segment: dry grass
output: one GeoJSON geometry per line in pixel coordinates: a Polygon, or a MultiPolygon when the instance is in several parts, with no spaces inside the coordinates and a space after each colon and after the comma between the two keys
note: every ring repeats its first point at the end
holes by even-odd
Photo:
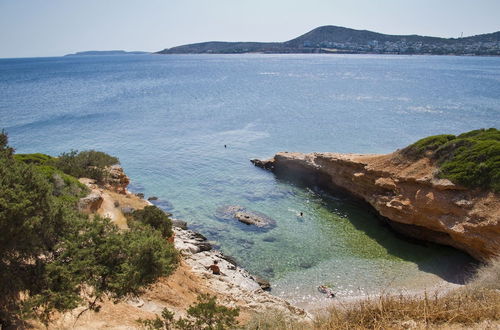
{"type": "Polygon", "coordinates": [[[375,299],[366,299],[345,308],[332,308],[326,316],[316,319],[314,329],[405,329],[413,325],[426,328],[454,324],[471,325],[485,321],[500,321],[500,294],[497,290],[483,289],[473,290],[465,289],[456,291],[442,297],[435,296],[429,297],[426,293],[423,297],[393,296],[382,296],[375,299]]]}
{"type": "Polygon", "coordinates": [[[500,290],[500,256],[499,258],[494,259],[489,263],[478,269],[475,275],[472,280],[468,285],[468,288],[472,290],[479,289],[483,289],[500,290]]]}
{"type": "Polygon", "coordinates": [[[293,323],[278,315],[269,314],[256,317],[247,325],[247,329],[313,329],[317,330],[338,329],[467,329],[500,329],[500,257],[487,265],[480,268],[474,278],[467,286],[440,296],[436,293],[431,295],[425,293],[419,296],[412,296],[402,295],[398,296],[384,295],[374,298],[361,300],[354,303],[332,307],[316,318],[312,324],[305,324],[293,323]]]}

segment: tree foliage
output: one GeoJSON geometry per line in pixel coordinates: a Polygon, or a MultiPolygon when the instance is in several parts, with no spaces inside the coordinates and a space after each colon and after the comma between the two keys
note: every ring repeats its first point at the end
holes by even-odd
{"type": "Polygon", "coordinates": [[[35,164],[40,165],[49,164],[53,161],[55,160],[54,157],[44,154],[40,153],[34,153],[30,154],[15,154],[14,157],[15,159],[23,162],[29,164],[35,164]]]}
{"type": "Polygon", "coordinates": [[[147,225],[161,232],[162,236],[166,238],[172,236],[172,222],[167,213],[155,206],[151,205],[152,206],[147,206],[143,209],[139,210],[136,210],[131,214],[133,221],[129,221],[129,224],[132,228],[134,225],[134,221],[138,222],[142,224],[147,225]]]}
{"type": "Polygon", "coordinates": [[[79,152],[73,149],[71,152],[63,153],[56,158],[54,164],[60,170],[67,174],[77,178],[84,177],[94,179],[98,182],[103,182],[107,177],[107,172],[105,168],[112,165],[118,164],[119,162],[118,158],[109,155],[103,152],[92,150],[79,152]]]}
{"type": "Polygon", "coordinates": [[[3,129],[0,133],[0,157],[11,157],[14,152],[14,149],[8,146],[8,137],[5,131],[3,129]]]}
{"type": "Polygon", "coordinates": [[[47,175],[45,165],[28,164],[15,158],[7,145],[7,136],[2,132],[0,151],[0,326],[8,326],[18,319],[35,316],[47,324],[54,311],[65,312],[85,303],[89,309],[97,311],[103,298],[119,299],[125,296],[139,294],[143,288],[152,283],[160,276],[172,273],[177,261],[177,254],[173,246],[165,240],[160,232],[151,227],[145,226],[121,233],[110,220],[96,216],[90,219],[77,212],[67,190],[57,190],[57,182],[47,175]]]}

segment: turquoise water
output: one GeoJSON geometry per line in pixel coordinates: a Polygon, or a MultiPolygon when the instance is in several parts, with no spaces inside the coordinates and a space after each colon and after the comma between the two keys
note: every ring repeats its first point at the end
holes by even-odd
{"type": "Polygon", "coordinates": [[[471,261],[467,256],[448,248],[422,245],[402,240],[377,222],[374,216],[353,202],[317,189],[282,180],[251,165],[248,159],[270,157],[277,151],[387,153],[430,134],[457,133],[477,128],[500,126],[500,58],[474,57],[274,55],[192,55],[186,56],[134,55],[0,60],[0,126],[8,131],[12,145],[20,152],[42,152],[54,155],[72,149],[99,149],[118,156],[132,181],[131,190],[160,197],[159,205],[204,234],[225,252],[235,257],[242,266],[269,279],[273,285],[273,292],[300,304],[323,299],[314,287],[320,284],[332,285],[344,296],[376,291],[389,287],[420,288],[428,286],[441,278],[457,282],[456,275],[471,261]],[[228,205],[239,205],[265,214],[276,220],[277,226],[269,231],[257,231],[238,223],[216,218],[216,209],[228,205]]]}

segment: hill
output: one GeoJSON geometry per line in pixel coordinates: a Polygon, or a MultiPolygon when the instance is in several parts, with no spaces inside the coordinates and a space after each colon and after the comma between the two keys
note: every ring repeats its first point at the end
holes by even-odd
{"type": "Polygon", "coordinates": [[[144,54],[148,54],[148,52],[136,51],[132,51],[128,52],[123,50],[110,50],[106,51],[87,51],[77,52],[73,54],[68,54],[64,56],[87,56],[106,55],[131,55],[144,54]]]}
{"type": "Polygon", "coordinates": [[[224,54],[251,53],[360,53],[393,54],[472,55],[500,55],[500,32],[491,33],[461,38],[444,38],[414,35],[390,35],[364,30],[358,30],[336,26],[322,26],[289,41],[264,43],[258,42],[226,42],[214,41],[184,45],[162,50],[158,54],[199,54],[203,53],[224,54]]]}

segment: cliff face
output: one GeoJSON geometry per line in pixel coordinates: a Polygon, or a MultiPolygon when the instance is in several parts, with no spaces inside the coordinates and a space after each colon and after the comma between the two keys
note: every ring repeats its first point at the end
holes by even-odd
{"type": "Polygon", "coordinates": [[[437,170],[427,158],[412,162],[404,161],[397,153],[386,155],[363,155],[324,153],[305,154],[284,152],[276,154],[273,159],[266,161],[255,161],[254,165],[272,170],[277,174],[291,175],[301,177],[307,177],[328,188],[345,190],[352,195],[367,202],[384,217],[395,230],[416,238],[452,246],[465,251],[477,259],[486,260],[498,254],[500,250],[500,196],[491,192],[465,189],[445,179],[437,179],[433,176],[437,170]]]}
{"type": "Polygon", "coordinates": [[[121,166],[117,165],[114,165],[107,168],[108,172],[108,177],[105,181],[105,187],[110,190],[122,194],[127,194],[127,187],[131,180],[126,175],[123,170],[121,166]]]}

